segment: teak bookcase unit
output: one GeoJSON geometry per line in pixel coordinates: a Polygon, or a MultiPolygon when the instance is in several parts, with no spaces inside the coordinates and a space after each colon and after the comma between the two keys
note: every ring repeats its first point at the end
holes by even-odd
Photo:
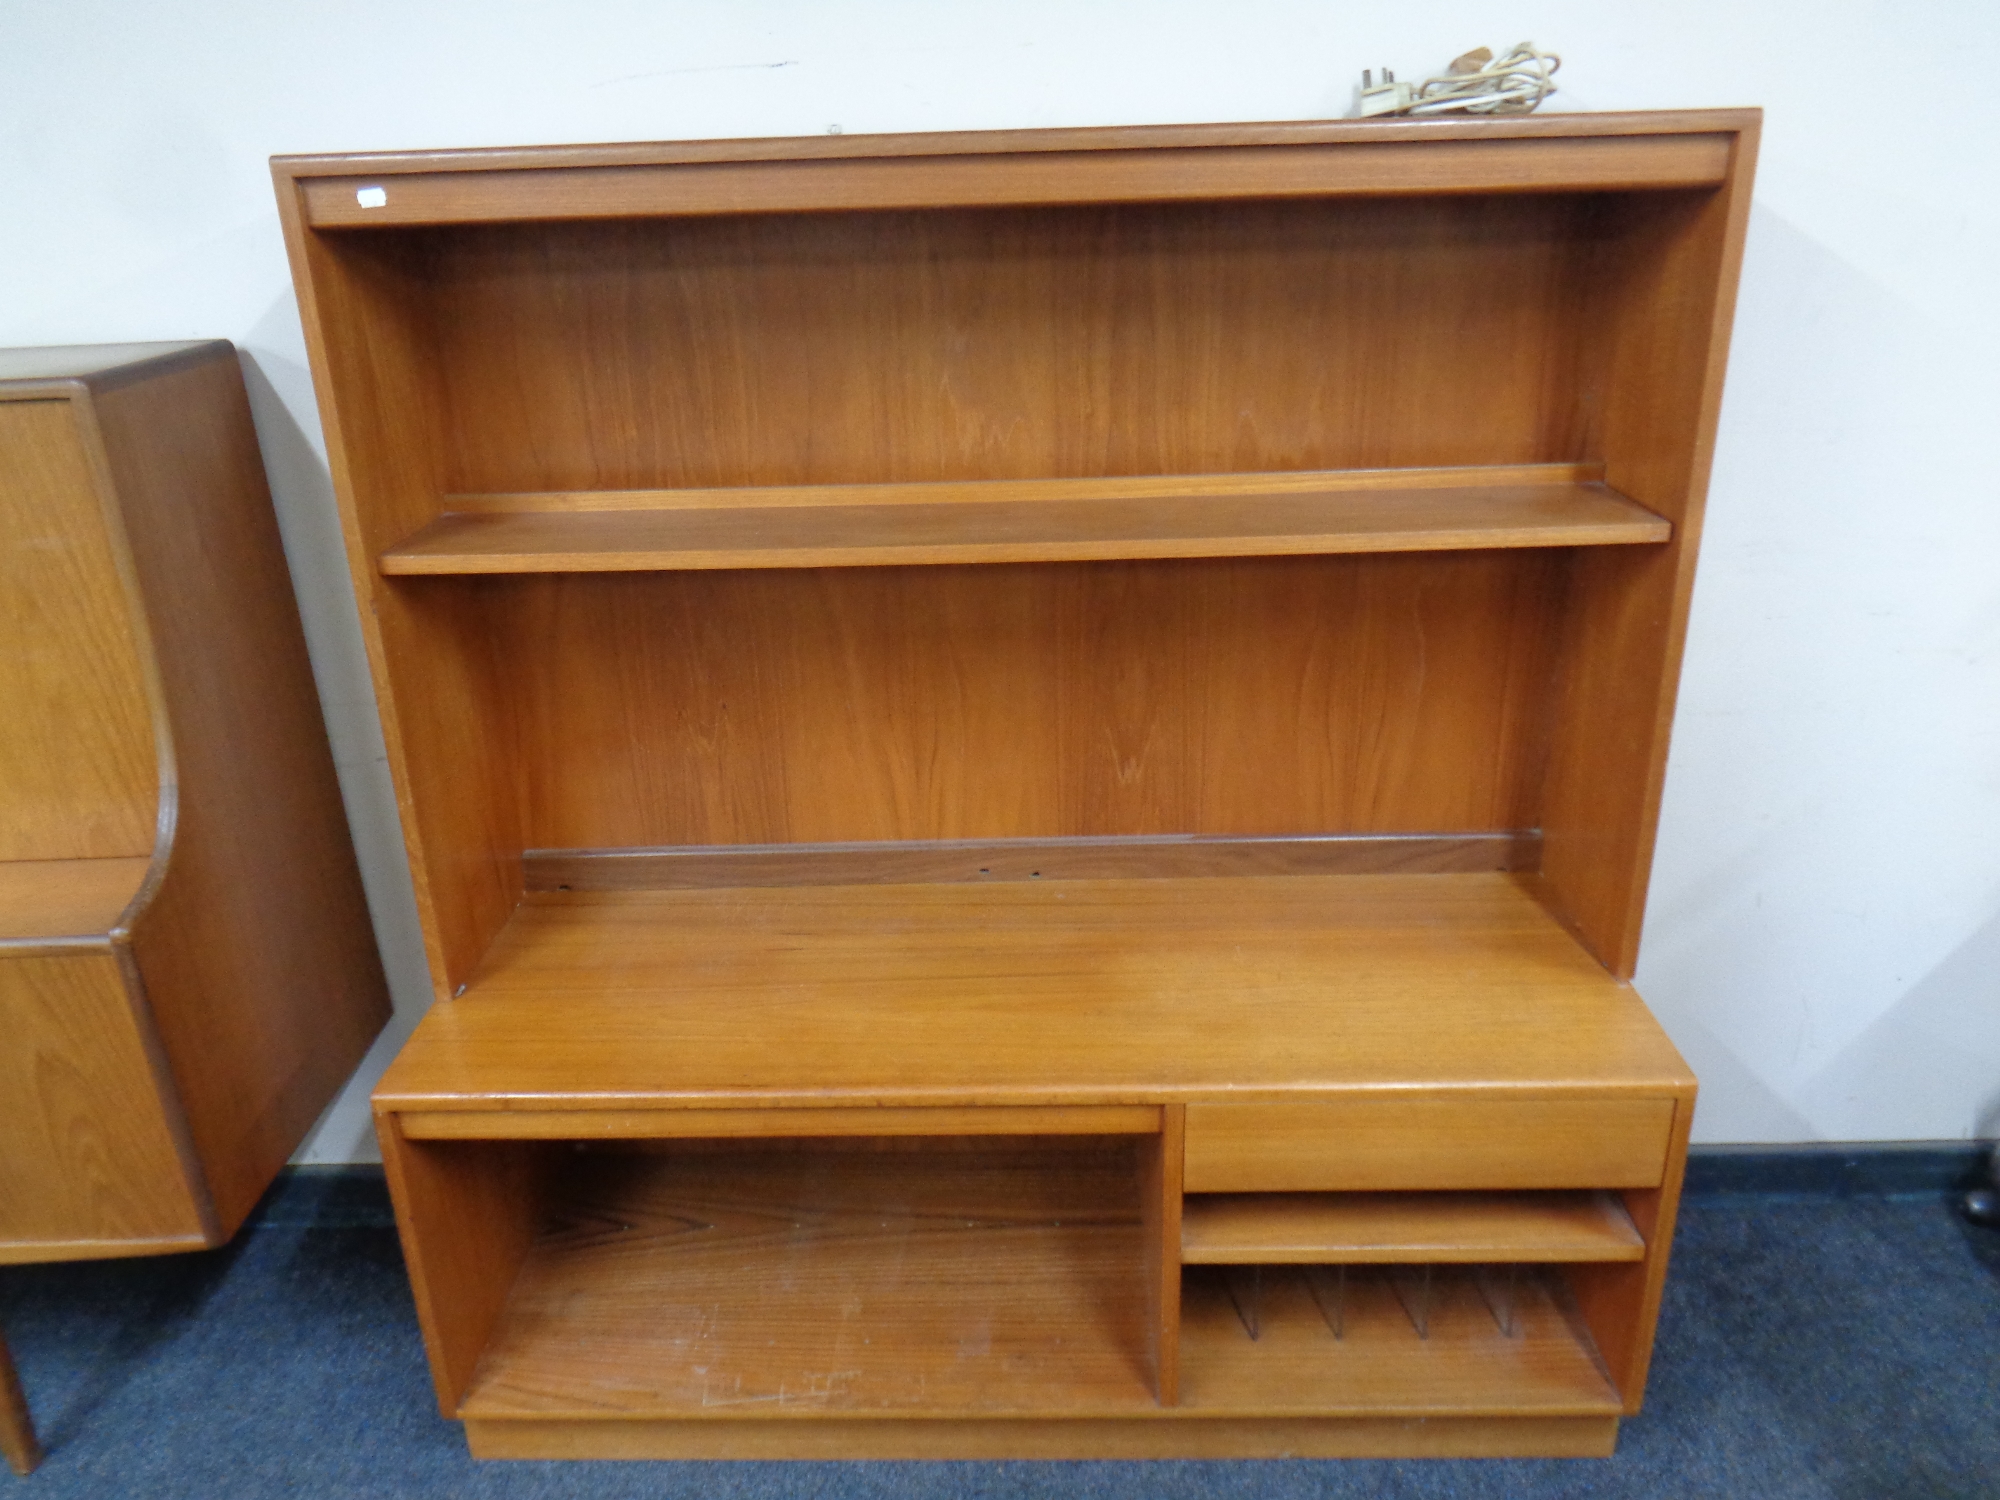
{"type": "MultiPolygon", "coordinates": [[[[152,1255],[219,1245],[233,1234],[388,1019],[389,1004],[235,349],[218,341],[0,350],[0,1034],[0,1263],[152,1255]]],[[[22,1396],[0,1343],[0,1449],[24,1472],[38,1453],[22,1396]]]]}
{"type": "Polygon", "coordinates": [[[274,164],[439,1001],[376,1092],[379,1126],[440,1401],[482,1456],[1604,1454],[1641,1397],[1680,1181],[1695,1080],[1630,988],[1759,119],[1738,111],[1414,124],[1217,126],[288,158],[274,164]]]}

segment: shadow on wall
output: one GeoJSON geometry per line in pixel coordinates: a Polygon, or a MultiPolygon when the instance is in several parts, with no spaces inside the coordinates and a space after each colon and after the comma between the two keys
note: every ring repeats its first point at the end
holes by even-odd
{"type": "Polygon", "coordinates": [[[393,996],[395,1016],[349,1083],[304,1140],[298,1160],[364,1161],[377,1159],[368,1106],[368,1091],[431,1003],[432,994],[394,791],[388,768],[329,469],[319,446],[294,413],[315,409],[310,376],[304,366],[269,352],[298,342],[297,305],[289,294],[279,299],[245,338],[257,348],[240,350],[240,361],[303,623],[375,934],[393,996]]]}
{"type": "Polygon", "coordinates": [[[1640,989],[1703,1080],[1698,1140],[1768,1141],[1959,1138],[2000,1125],[2000,916],[1975,898],[1994,889],[1992,757],[2000,747],[1985,556],[2000,543],[1991,500],[1964,476],[1984,472],[1982,420],[1936,374],[1968,361],[1967,334],[1761,203],[1754,212],[1661,832],[1640,989]]]}
{"type": "Polygon", "coordinates": [[[1924,977],[1812,1078],[1805,1093],[1816,1118],[1865,1118],[1881,1109],[1883,1095],[1893,1092],[1905,1111],[1913,1088],[1932,1104],[1930,1139],[1968,1135],[1985,1139],[2000,1134],[2000,913],[1996,915],[1924,977]],[[1961,1100],[1977,1100],[1968,1130],[1961,1100]]]}
{"type": "Polygon", "coordinates": [[[272,356],[267,349],[297,323],[296,303],[289,294],[277,302],[249,335],[264,348],[239,357],[313,663],[314,671],[377,936],[400,1019],[411,1023],[428,1007],[431,993],[393,786],[389,775],[329,469],[320,449],[293,415],[295,405],[311,411],[313,398],[309,372],[272,356]]]}

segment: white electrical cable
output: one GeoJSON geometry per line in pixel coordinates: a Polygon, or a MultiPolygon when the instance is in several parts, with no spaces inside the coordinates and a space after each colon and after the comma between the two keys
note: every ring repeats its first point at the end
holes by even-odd
{"type": "Polygon", "coordinates": [[[1501,57],[1470,73],[1449,73],[1427,79],[1416,89],[1416,99],[1405,113],[1416,115],[1461,111],[1481,114],[1530,112],[1556,89],[1551,77],[1560,65],[1560,56],[1539,51],[1532,43],[1523,42],[1501,57]]]}
{"type": "Polygon", "coordinates": [[[1522,42],[1496,61],[1484,46],[1453,61],[1448,72],[1414,85],[1394,82],[1393,74],[1385,72],[1383,84],[1377,87],[1367,73],[1360,94],[1363,117],[1386,115],[1431,116],[1458,113],[1482,115],[1529,113],[1557,89],[1552,80],[1561,60],[1557,54],[1542,52],[1530,42],[1522,42]]]}

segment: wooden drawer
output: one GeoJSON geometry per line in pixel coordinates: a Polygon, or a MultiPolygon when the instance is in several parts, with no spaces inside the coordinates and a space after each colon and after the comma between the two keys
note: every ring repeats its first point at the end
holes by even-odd
{"type": "Polygon", "coordinates": [[[1536,1101],[1422,1098],[1341,1100],[1318,1103],[1189,1105],[1186,1114],[1186,1191],[1289,1191],[1411,1189],[1651,1187],[1662,1181],[1675,1102],[1666,1098],[1536,1101]]]}

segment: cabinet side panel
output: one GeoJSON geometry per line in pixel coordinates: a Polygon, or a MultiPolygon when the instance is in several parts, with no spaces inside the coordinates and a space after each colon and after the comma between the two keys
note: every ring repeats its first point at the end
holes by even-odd
{"type": "Polygon", "coordinates": [[[547,1159],[541,1146],[519,1143],[410,1142],[401,1134],[395,1114],[377,1114],[377,1132],[441,1413],[454,1418],[503,1311],[536,1232],[542,1207],[538,1195],[547,1159]]]}
{"type": "Polygon", "coordinates": [[[216,358],[98,396],[93,405],[151,635],[174,754],[176,813],[166,879],[134,925],[134,953],[225,1234],[234,1230],[386,1021],[389,1002],[238,365],[226,347],[216,358]]]}
{"type": "Polygon", "coordinates": [[[1683,1181],[1694,1099],[1683,1096],[1677,1104],[1665,1175],[1659,1189],[1625,1191],[1623,1200],[1646,1244],[1645,1260],[1628,1264],[1578,1264],[1564,1269],[1579,1314],[1589,1329],[1630,1416],[1640,1410],[1654,1344],[1683,1181]]]}
{"type": "Polygon", "coordinates": [[[147,689],[129,613],[132,606],[116,562],[96,482],[69,399],[0,401],[0,706],[0,861],[144,857],[153,850],[158,813],[159,782],[147,689]]]}
{"type": "Polygon", "coordinates": [[[439,505],[440,446],[446,401],[433,350],[429,247],[423,236],[348,236],[336,244],[299,226],[290,182],[278,183],[349,556],[436,994],[448,995],[467,978],[520,893],[518,795],[508,753],[504,695],[495,695],[474,591],[461,588],[401,589],[379,575],[373,560],[384,547],[435,516],[439,505]]]}
{"type": "Polygon", "coordinates": [[[159,1094],[143,1031],[115,955],[106,952],[74,955],[0,955],[0,1030],[8,1040],[0,1049],[0,1261],[73,1258],[128,1253],[134,1241],[162,1249],[189,1248],[203,1242],[205,1226],[159,1094]]]}
{"type": "Polygon", "coordinates": [[[1545,552],[1398,557],[544,577],[495,584],[495,625],[520,703],[530,846],[541,848],[1108,835],[1471,832],[1531,827],[1547,704],[1555,561],[1545,552]]]}
{"type": "Polygon", "coordinates": [[[1181,1269],[1185,1106],[1172,1104],[1161,1107],[1160,1134],[1141,1143],[1141,1213],[1148,1301],[1148,1318],[1156,1398],[1162,1406],[1178,1405],[1181,1296],[1181,1269]]]}
{"type": "Polygon", "coordinates": [[[1738,145],[1729,185],[1711,193],[1630,199],[1603,253],[1611,257],[1605,310],[1613,343],[1601,421],[1607,482],[1675,524],[1674,538],[1662,547],[1581,549],[1571,560],[1570,598],[1543,820],[1543,896],[1612,972],[1628,978],[1635,968],[1749,201],[1755,135],[1747,131],[1738,145]]]}

